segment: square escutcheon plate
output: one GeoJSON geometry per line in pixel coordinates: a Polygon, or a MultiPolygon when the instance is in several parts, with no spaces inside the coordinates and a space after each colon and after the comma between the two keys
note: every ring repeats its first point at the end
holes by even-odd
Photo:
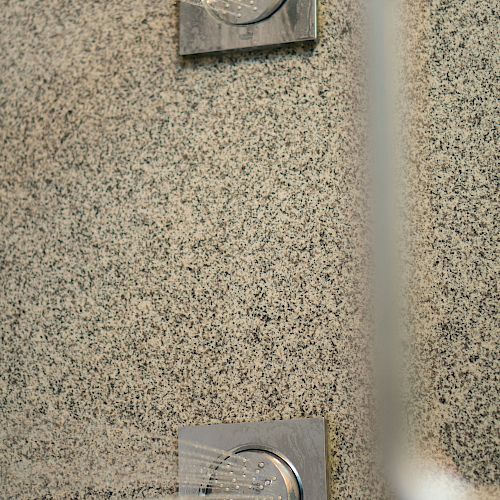
{"type": "Polygon", "coordinates": [[[286,44],[296,42],[313,41],[317,39],[317,0],[180,0],[180,40],[179,51],[181,55],[187,55],[241,49],[248,49],[286,44]]]}

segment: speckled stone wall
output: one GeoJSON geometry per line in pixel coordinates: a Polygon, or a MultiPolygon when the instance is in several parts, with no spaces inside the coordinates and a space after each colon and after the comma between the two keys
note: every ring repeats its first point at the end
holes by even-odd
{"type": "Polygon", "coordinates": [[[498,239],[499,229],[497,99],[495,68],[497,56],[496,43],[498,8],[493,3],[479,0],[461,2],[434,0],[421,11],[420,39],[413,52],[416,56],[414,98],[417,119],[414,133],[412,202],[415,216],[413,243],[415,249],[412,311],[413,329],[413,371],[415,375],[412,428],[421,454],[432,459],[453,477],[464,481],[467,498],[491,499],[500,497],[499,428],[497,410],[499,402],[498,359],[498,337],[500,329],[498,319],[498,239]]]}
{"type": "MultiPolygon", "coordinates": [[[[356,5],[348,0],[321,2],[320,42],[316,48],[298,48],[186,60],[177,58],[177,16],[174,2],[145,1],[74,2],[3,2],[0,11],[0,266],[0,366],[0,496],[26,498],[121,497],[160,496],[175,487],[177,430],[184,424],[272,419],[322,415],[331,421],[333,498],[383,498],[370,465],[370,433],[367,428],[367,329],[364,318],[365,218],[360,124],[357,115],[360,92],[356,67],[358,14],[356,5]]],[[[481,0],[461,2],[436,0],[417,4],[419,40],[411,54],[419,68],[413,95],[419,122],[414,162],[417,252],[414,295],[416,367],[421,379],[414,402],[423,449],[479,488],[492,492],[498,479],[495,407],[498,403],[495,377],[495,236],[497,228],[493,70],[494,66],[495,4],[481,0]]]]}
{"type": "Polygon", "coordinates": [[[364,203],[359,121],[356,117],[359,89],[355,58],[358,53],[356,3],[344,0],[321,5],[321,40],[317,48],[295,47],[265,52],[181,60],[177,55],[177,16],[175,2],[145,1],[70,2],[4,2],[0,10],[1,136],[0,212],[2,372],[1,497],[157,496],[172,491],[176,478],[177,429],[186,424],[323,416],[331,420],[333,445],[331,455],[334,498],[375,498],[375,482],[370,475],[365,397],[367,332],[363,321],[364,203]]]}

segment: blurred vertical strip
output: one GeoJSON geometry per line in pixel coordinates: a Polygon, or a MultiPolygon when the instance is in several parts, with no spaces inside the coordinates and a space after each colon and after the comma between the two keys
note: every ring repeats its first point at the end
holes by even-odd
{"type": "Polygon", "coordinates": [[[368,21],[367,40],[369,117],[369,146],[371,170],[372,228],[374,268],[373,283],[373,304],[375,337],[374,350],[375,387],[379,441],[379,455],[382,468],[389,476],[393,469],[403,432],[402,390],[405,385],[403,364],[404,360],[402,345],[403,334],[401,312],[404,308],[402,256],[403,248],[401,229],[403,222],[401,179],[403,174],[403,158],[401,132],[404,128],[401,111],[402,102],[400,72],[404,44],[402,38],[400,0],[370,0],[367,5],[367,17],[368,21]]]}

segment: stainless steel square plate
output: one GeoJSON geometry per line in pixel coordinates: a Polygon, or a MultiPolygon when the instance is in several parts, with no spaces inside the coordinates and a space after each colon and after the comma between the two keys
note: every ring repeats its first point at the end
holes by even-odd
{"type": "Polygon", "coordinates": [[[180,54],[184,55],[240,49],[247,49],[300,41],[317,40],[317,0],[180,0],[180,54]]]}
{"type": "Polygon", "coordinates": [[[325,420],[320,418],[280,421],[233,424],[221,424],[181,428],[179,439],[179,492],[181,496],[203,496],[222,499],[254,498],[264,500],[327,500],[328,496],[326,427],[325,420]]]}

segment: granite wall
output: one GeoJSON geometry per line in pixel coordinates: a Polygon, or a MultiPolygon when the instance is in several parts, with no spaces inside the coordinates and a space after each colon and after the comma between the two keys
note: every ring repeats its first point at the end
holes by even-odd
{"type": "MultiPolygon", "coordinates": [[[[149,497],[167,494],[175,488],[177,432],[185,424],[325,416],[331,424],[332,498],[382,498],[380,482],[372,468],[367,355],[369,332],[366,319],[366,219],[362,121],[358,115],[362,94],[357,58],[360,52],[358,5],[348,0],[321,2],[319,45],[182,60],[177,55],[177,8],[174,2],[145,1],[71,2],[60,0],[7,2],[0,7],[0,273],[0,367],[0,496],[8,498],[149,497]]],[[[418,122],[413,161],[416,215],[414,293],[416,370],[420,375],[414,404],[423,449],[472,484],[493,494],[498,483],[495,367],[497,222],[493,72],[496,11],[490,1],[434,1],[415,4],[417,41],[409,55],[417,68],[413,97],[418,122]]]]}
{"type": "Polygon", "coordinates": [[[364,167],[360,160],[359,83],[356,66],[358,17],[356,3],[346,0],[322,4],[319,45],[183,60],[177,56],[177,8],[174,2],[137,0],[98,2],[32,1],[4,3],[0,10],[1,134],[0,214],[2,346],[2,496],[6,497],[153,496],[171,492],[176,480],[176,440],[179,427],[188,424],[326,416],[332,428],[332,476],[335,498],[372,496],[366,426],[366,337],[362,280],[364,261],[364,167]]]}
{"type": "Polygon", "coordinates": [[[417,118],[414,129],[412,204],[415,224],[412,244],[414,248],[412,302],[412,329],[414,388],[411,425],[421,453],[438,464],[454,478],[458,478],[466,484],[466,498],[492,499],[500,496],[499,429],[497,410],[499,402],[498,357],[498,339],[500,328],[498,309],[498,243],[500,206],[498,192],[498,91],[495,87],[496,43],[498,8],[492,3],[479,0],[461,2],[434,0],[420,14],[420,43],[414,45],[416,75],[413,100],[417,118]]]}

